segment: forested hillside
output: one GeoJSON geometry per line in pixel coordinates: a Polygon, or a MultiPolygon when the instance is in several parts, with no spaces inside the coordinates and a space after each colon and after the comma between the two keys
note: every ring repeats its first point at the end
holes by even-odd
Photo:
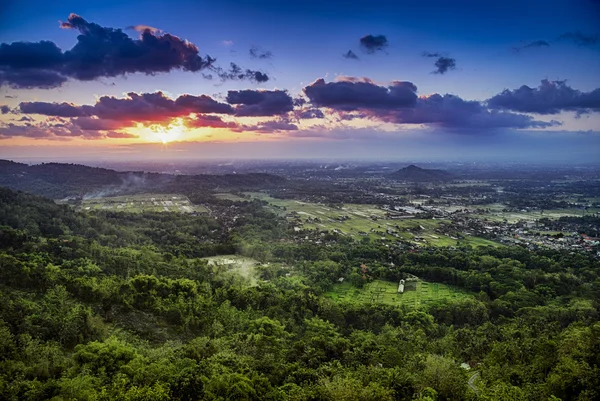
{"type": "Polygon", "coordinates": [[[138,172],[120,172],[108,169],[84,166],[79,164],[47,163],[31,165],[4,160],[0,160],[0,185],[16,190],[21,190],[57,199],[68,197],[90,197],[134,193],[151,190],[155,192],[183,192],[187,194],[219,187],[232,188],[246,188],[267,187],[286,182],[284,178],[275,175],[255,173],[249,174],[201,175],[178,175],[138,172]]]}
{"type": "Polygon", "coordinates": [[[168,213],[79,212],[45,198],[0,188],[0,400],[323,400],[594,400],[600,398],[600,265],[591,255],[556,250],[530,251],[520,247],[426,248],[410,253],[367,240],[357,241],[331,233],[318,244],[292,242],[287,222],[266,210],[260,202],[223,202],[234,218],[217,220],[209,216],[168,213]],[[434,283],[446,283],[471,295],[457,300],[442,300],[416,308],[333,300],[325,295],[344,276],[360,287],[376,279],[396,281],[411,273],[434,283]],[[200,258],[233,253],[258,260],[255,281],[200,258]]]}

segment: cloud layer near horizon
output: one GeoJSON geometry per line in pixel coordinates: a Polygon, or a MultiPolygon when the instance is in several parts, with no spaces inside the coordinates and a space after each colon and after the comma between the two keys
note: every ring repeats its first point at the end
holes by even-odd
{"type": "Polygon", "coordinates": [[[184,94],[172,99],[160,91],[152,93],[129,93],[124,97],[100,96],[94,105],[79,105],[63,102],[21,102],[16,109],[2,108],[2,112],[22,118],[0,127],[0,138],[19,136],[60,139],[79,137],[90,139],[123,137],[130,138],[135,137],[128,128],[158,125],[167,126],[176,119],[187,128],[221,128],[236,132],[273,133],[301,137],[304,130],[313,136],[316,129],[327,137],[327,132],[341,127],[356,128],[356,121],[377,131],[382,123],[397,127],[397,132],[413,128],[420,129],[428,127],[435,130],[460,132],[468,135],[481,134],[502,129],[541,129],[561,125],[558,120],[543,121],[524,113],[557,114],[563,111],[574,111],[580,114],[600,111],[600,88],[590,92],[582,92],[572,88],[564,81],[545,81],[537,88],[523,87],[513,90],[506,90],[485,101],[469,100],[450,94],[419,95],[417,85],[407,81],[394,81],[388,84],[379,84],[367,78],[340,77],[335,81],[326,82],[323,77],[304,87],[302,97],[294,98],[285,90],[259,90],[249,89],[228,91],[224,102],[216,100],[212,96],[184,94]],[[30,116],[41,116],[46,119],[36,123],[30,116]]]}

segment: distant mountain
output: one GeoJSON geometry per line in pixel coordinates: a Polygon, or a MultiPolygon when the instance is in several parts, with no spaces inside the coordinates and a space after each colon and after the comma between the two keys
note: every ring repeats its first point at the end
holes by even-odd
{"type": "Polygon", "coordinates": [[[424,182],[447,181],[454,179],[452,175],[446,171],[434,169],[425,169],[414,165],[410,165],[399,170],[389,175],[388,178],[398,180],[414,182],[424,182]]]}
{"type": "Polygon", "coordinates": [[[165,193],[186,193],[208,191],[217,188],[252,189],[276,186],[281,184],[287,180],[280,176],[262,173],[211,175],[175,175],[155,173],[135,172],[124,172],[75,164],[45,163],[31,166],[0,159],[0,185],[15,190],[20,190],[56,199],[68,197],[105,196],[153,191],[165,193]]]}

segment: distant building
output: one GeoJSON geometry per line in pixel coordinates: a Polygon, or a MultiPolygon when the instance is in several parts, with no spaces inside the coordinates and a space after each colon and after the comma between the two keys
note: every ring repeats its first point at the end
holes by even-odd
{"type": "Polygon", "coordinates": [[[403,293],[407,291],[416,291],[417,289],[417,284],[419,280],[417,276],[413,276],[406,279],[401,279],[399,283],[398,289],[397,293],[403,293]]]}

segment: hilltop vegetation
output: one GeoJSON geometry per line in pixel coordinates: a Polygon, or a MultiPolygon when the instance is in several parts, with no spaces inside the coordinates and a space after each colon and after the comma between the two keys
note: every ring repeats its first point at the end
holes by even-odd
{"type": "Polygon", "coordinates": [[[448,181],[452,179],[453,175],[444,170],[434,169],[426,169],[413,165],[409,165],[409,166],[402,168],[387,177],[398,180],[414,182],[433,182],[448,181]]]}
{"type": "Polygon", "coordinates": [[[81,212],[40,197],[0,188],[0,398],[10,400],[168,400],[413,400],[500,399],[523,400],[591,400],[599,398],[600,334],[600,272],[597,260],[586,254],[549,250],[534,252],[519,247],[423,248],[417,252],[407,252],[372,241],[331,234],[319,244],[289,241],[293,231],[286,220],[266,210],[260,201],[226,202],[231,218],[177,213],[94,211],[81,212]],[[352,287],[365,290],[383,281],[394,283],[409,273],[429,283],[452,286],[463,297],[439,297],[416,307],[365,301],[337,302],[327,297],[343,276],[352,287]],[[257,261],[246,275],[201,258],[219,255],[237,255],[257,261]],[[466,385],[473,376],[474,388],[466,385]],[[460,368],[466,362],[472,370],[460,368]]]}

